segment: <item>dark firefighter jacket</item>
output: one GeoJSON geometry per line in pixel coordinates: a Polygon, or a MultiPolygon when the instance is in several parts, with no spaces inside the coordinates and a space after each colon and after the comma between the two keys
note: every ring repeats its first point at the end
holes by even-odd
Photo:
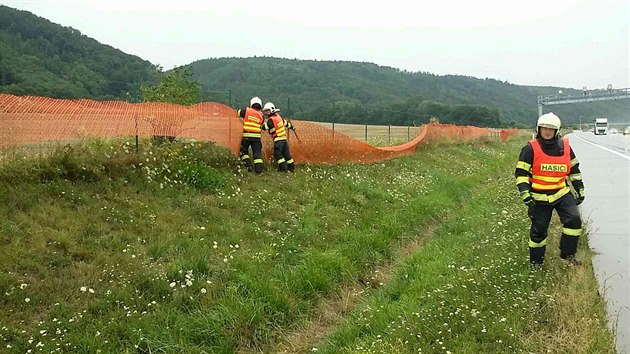
{"type": "MultiPolygon", "coordinates": [[[[552,204],[563,196],[570,192],[569,183],[573,185],[574,190],[579,194],[583,195],[584,191],[584,187],[578,161],[567,140],[565,144],[564,139],[556,138],[546,141],[540,137],[531,141],[522,148],[516,168],[515,172],[516,182],[519,192],[530,191],[533,198],[537,202],[549,203],[552,204]],[[543,163],[547,160],[553,160],[565,154],[564,147],[566,145],[569,149],[569,159],[570,169],[566,176],[566,184],[559,183],[555,187],[553,182],[544,183],[540,180],[556,181],[555,177],[543,177],[535,178],[532,173],[536,167],[534,166],[535,156],[535,148],[531,145],[537,142],[539,143],[541,151],[544,155],[551,156],[551,159],[542,156],[536,159],[538,164],[543,163]]],[[[541,171],[540,166],[536,170],[541,171]]]]}

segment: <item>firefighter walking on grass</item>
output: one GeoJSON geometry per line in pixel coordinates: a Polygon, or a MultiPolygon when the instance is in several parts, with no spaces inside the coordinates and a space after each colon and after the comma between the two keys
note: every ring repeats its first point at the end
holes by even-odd
{"type": "Polygon", "coordinates": [[[263,159],[262,152],[261,129],[264,120],[262,110],[262,100],[258,97],[253,97],[250,101],[249,107],[243,108],[237,111],[239,115],[243,120],[243,131],[240,150],[240,157],[249,171],[254,171],[258,174],[263,173],[263,159]],[[253,153],[253,165],[249,152],[250,146],[253,153]]]}
{"type": "Polygon", "coordinates": [[[290,153],[288,142],[288,129],[296,130],[292,123],[287,121],[278,114],[280,110],[276,108],[274,104],[268,101],[264,106],[263,111],[264,115],[268,118],[263,127],[263,129],[268,131],[271,135],[274,141],[274,157],[278,165],[278,170],[285,172],[295,170],[295,165],[290,153]]]}
{"type": "Polygon", "coordinates": [[[559,117],[552,113],[548,113],[539,117],[537,122],[536,137],[522,148],[515,172],[517,186],[523,201],[528,207],[528,215],[531,221],[529,244],[530,263],[534,269],[540,269],[544,261],[547,241],[548,229],[554,208],[563,226],[560,242],[560,257],[575,265],[582,264],[575,256],[577,249],[579,237],[582,233],[582,223],[577,205],[583,202],[585,196],[583,183],[578,161],[566,138],[560,138],[560,130],[561,122],[559,117]],[[571,192],[571,184],[576,195],[571,192]]]}

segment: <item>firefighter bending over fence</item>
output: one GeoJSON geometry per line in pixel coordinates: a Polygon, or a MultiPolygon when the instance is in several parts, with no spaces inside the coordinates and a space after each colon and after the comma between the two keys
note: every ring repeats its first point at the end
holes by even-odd
{"type": "Polygon", "coordinates": [[[278,114],[280,110],[276,108],[274,104],[268,101],[264,106],[263,113],[267,119],[262,128],[268,131],[274,141],[274,158],[278,165],[278,170],[284,172],[295,170],[295,165],[290,153],[288,141],[288,134],[287,129],[291,129],[295,132],[295,128],[292,123],[287,121],[278,114]]]}

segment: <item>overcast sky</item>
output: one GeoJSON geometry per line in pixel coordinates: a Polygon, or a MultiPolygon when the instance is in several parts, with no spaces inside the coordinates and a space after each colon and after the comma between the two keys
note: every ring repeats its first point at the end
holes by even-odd
{"type": "Polygon", "coordinates": [[[162,66],[167,69],[205,58],[267,56],[304,59],[361,61],[413,71],[492,78],[517,84],[581,88],[604,88],[610,83],[616,88],[630,88],[629,34],[630,0],[412,0],[349,1],[337,0],[251,1],[247,0],[209,1],[176,0],[172,1],[118,1],[23,1],[0,0],[0,4],[28,11],[64,26],[70,26],[99,41],[162,66]]]}

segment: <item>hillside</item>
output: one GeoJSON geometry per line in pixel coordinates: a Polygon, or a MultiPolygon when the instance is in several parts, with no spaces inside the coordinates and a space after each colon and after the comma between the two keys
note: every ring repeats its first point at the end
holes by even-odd
{"type": "MultiPolygon", "coordinates": [[[[524,136],[502,143],[488,141],[465,144],[426,144],[415,154],[375,164],[299,165],[296,174],[279,175],[270,161],[263,176],[243,173],[237,158],[215,143],[145,144],[138,154],[130,141],[97,141],[66,147],[45,158],[18,158],[0,163],[0,353],[51,352],[96,353],[307,353],[318,347],[320,353],[464,353],[614,353],[614,339],[607,327],[603,300],[598,295],[586,238],[581,238],[580,256],[587,261],[581,268],[571,267],[558,258],[558,247],[549,247],[544,272],[531,271],[528,265],[526,208],[517,195],[511,173],[517,153],[528,137],[524,136]]],[[[553,221],[549,244],[557,244],[561,225],[553,221]]]]}
{"type": "MultiPolygon", "coordinates": [[[[566,93],[581,94],[576,90],[554,87],[521,86],[495,80],[453,75],[440,76],[424,72],[413,73],[369,63],[334,61],[321,61],[258,57],[205,59],[191,63],[195,79],[203,84],[203,99],[231,104],[235,108],[247,104],[249,98],[256,95],[276,103],[287,116],[310,120],[374,124],[417,125],[428,121],[430,117],[438,117],[441,122],[496,127],[513,126],[532,127],[537,116],[536,96],[542,94],[555,94],[560,88],[566,93]]],[[[136,101],[140,100],[139,88],[141,84],[154,84],[160,76],[154,65],[138,57],[130,55],[81,34],[79,30],[58,25],[28,12],[0,6],[0,92],[21,95],[38,95],[59,98],[80,98],[113,99],[136,101]]],[[[612,122],[626,121],[630,100],[551,107],[569,123],[589,122],[595,117],[608,116],[612,122]]]]}
{"type": "Polygon", "coordinates": [[[137,101],[140,83],[151,83],[157,81],[157,71],[154,65],[138,57],[130,55],[83,35],[76,29],[60,26],[26,11],[22,11],[0,5],[0,92],[21,95],[38,95],[59,98],[132,99],[137,101]]]}
{"type": "MultiPolygon", "coordinates": [[[[375,123],[411,124],[427,121],[430,116],[440,117],[442,121],[462,124],[479,123],[492,126],[498,119],[508,125],[530,126],[537,116],[537,95],[557,94],[560,89],[566,94],[581,94],[581,91],[556,87],[521,86],[495,80],[452,75],[442,76],[421,72],[413,73],[369,63],[334,61],[293,60],[267,57],[250,58],[228,58],[206,59],[191,63],[196,77],[208,91],[231,91],[234,103],[246,104],[249,97],[256,95],[275,103],[288,114],[306,119],[358,123],[370,122],[375,123]],[[487,117],[486,121],[474,121],[480,117],[487,117]]],[[[611,102],[550,107],[554,111],[566,118],[568,122],[577,123],[581,118],[585,123],[598,115],[621,121],[627,116],[628,102],[611,102]]]]}

